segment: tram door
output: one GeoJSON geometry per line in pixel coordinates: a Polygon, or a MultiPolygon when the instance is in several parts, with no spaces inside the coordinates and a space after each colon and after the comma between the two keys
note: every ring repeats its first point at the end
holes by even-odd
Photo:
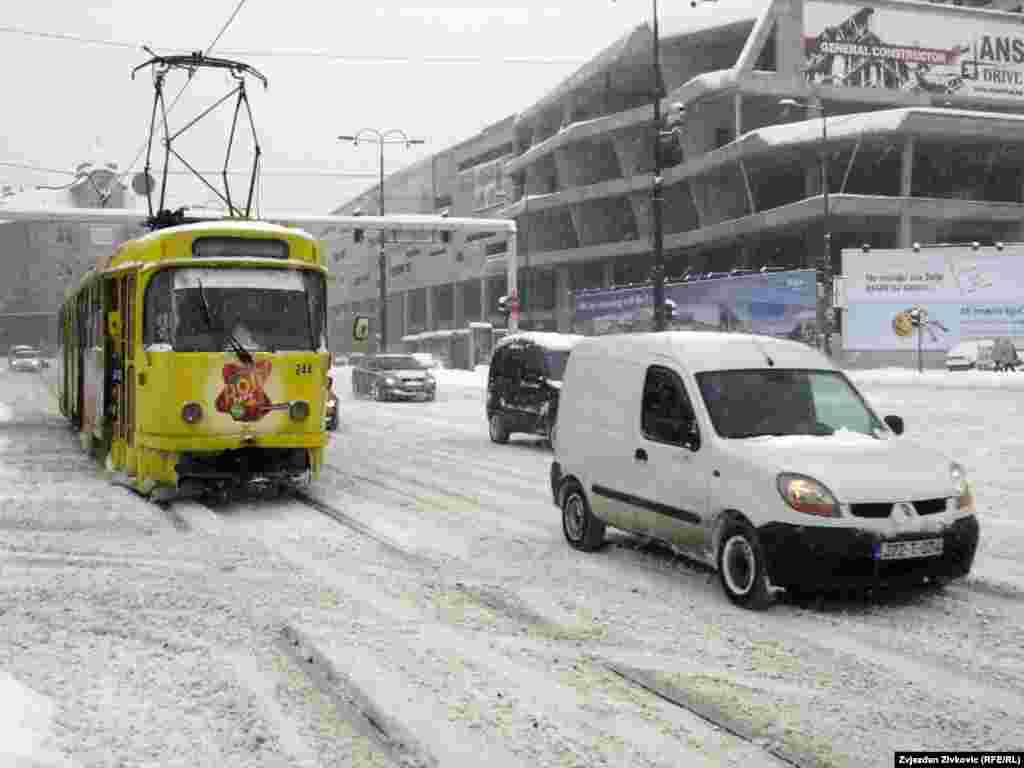
{"type": "Polygon", "coordinates": [[[130,446],[133,442],[134,420],[134,379],[133,340],[135,275],[129,274],[115,277],[112,294],[112,310],[108,326],[112,350],[110,376],[110,410],[113,417],[114,438],[130,446]]]}

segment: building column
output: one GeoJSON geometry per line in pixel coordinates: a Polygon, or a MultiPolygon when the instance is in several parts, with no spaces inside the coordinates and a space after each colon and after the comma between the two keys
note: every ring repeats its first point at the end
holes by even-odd
{"type": "Polygon", "coordinates": [[[602,288],[608,289],[613,286],[615,277],[614,270],[614,261],[611,259],[607,259],[602,264],[602,288]]]}
{"type": "Polygon", "coordinates": [[[403,335],[408,335],[411,324],[411,310],[410,291],[407,290],[402,293],[402,297],[403,335]]]}
{"type": "Polygon", "coordinates": [[[488,279],[486,275],[485,275],[480,278],[480,313],[479,322],[486,322],[488,318],[488,286],[487,288],[488,279]]]}
{"type": "Polygon", "coordinates": [[[571,329],[573,306],[572,298],[570,294],[570,274],[568,265],[560,265],[555,268],[555,305],[554,310],[556,327],[556,331],[560,333],[568,333],[571,329]]]}
{"type": "Polygon", "coordinates": [[[426,286],[425,291],[426,317],[425,322],[427,331],[436,331],[435,294],[434,286],[426,286]]]}
{"type": "Polygon", "coordinates": [[[453,324],[453,328],[460,328],[467,325],[464,315],[464,299],[461,288],[461,284],[457,282],[452,282],[452,297],[453,305],[452,310],[453,324]]]}
{"type": "Polygon", "coordinates": [[[907,210],[907,199],[912,196],[913,163],[915,146],[915,140],[914,136],[907,136],[904,142],[901,158],[901,180],[900,195],[904,199],[901,206],[900,215],[899,247],[906,248],[911,246],[913,234],[912,229],[913,221],[907,210]]]}

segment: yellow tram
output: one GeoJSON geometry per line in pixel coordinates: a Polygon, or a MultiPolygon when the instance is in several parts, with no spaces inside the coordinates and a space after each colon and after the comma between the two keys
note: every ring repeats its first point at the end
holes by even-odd
{"type": "Polygon", "coordinates": [[[102,258],[67,298],[60,312],[59,393],[61,410],[79,432],[84,447],[133,488],[158,500],[211,493],[223,500],[234,489],[260,483],[281,488],[318,477],[327,440],[324,412],[331,361],[326,335],[326,271],[324,254],[316,238],[301,230],[255,221],[223,220],[167,227],[121,245],[112,255],[102,258]]]}

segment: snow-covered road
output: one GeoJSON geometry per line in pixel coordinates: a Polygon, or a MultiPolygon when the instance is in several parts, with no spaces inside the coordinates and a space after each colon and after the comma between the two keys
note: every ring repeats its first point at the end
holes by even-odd
{"type": "Polygon", "coordinates": [[[435,403],[379,403],[351,398],[348,369],[336,370],[342,420],[313,496],[345,516],[342,523],[297,500],[239,502],[216,512],[195,503],[176,504],[169,514],[107,483],[62,426],[38,377],[0,372],[0,582],[0,668],[55,707],[42,745],[69,755],[77,765],[319,765],[676,766],[762,765],[889,766],[895,749],[1021,749],[1024,720],[1024,440],[1019,424],[1024,375],[948,374],[872,371],[854,373],[880,411],[904,416],[908,439],[936,445],[968,467],[976,486],[983,540],[972,576],[943,590],[864,599],[834,597],[813,606],[786,601],[758,614],[729,605],[712,574],[659,548],[611,531],[606,549],[586,555],[566,546],[547,482],[551,453],[538,441],[518,436],[502,447],[489,442],[483,411],[482,372],[444,371],[435,403]],[[749,738],[737,738],[692,711],[707,713],[749,738]]]}

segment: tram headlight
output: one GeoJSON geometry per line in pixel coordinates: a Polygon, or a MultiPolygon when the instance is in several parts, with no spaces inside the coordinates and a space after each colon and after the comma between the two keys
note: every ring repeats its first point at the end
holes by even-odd
{"type": "Polygon", "coordinates": [[[189,402],[183,406],[181,414],[183,419],[186,423],[193,424],[199,422],[202,418],[203,413],[201,405],[196,402],[189,402]]]}
{"type": "Polygon", "coordinates": [[[294,421],[300,421],[304,420],[309,416],[310,410],[309,404],[305,401],[293,401],[289,407],[289,416],[294,421]]]}

